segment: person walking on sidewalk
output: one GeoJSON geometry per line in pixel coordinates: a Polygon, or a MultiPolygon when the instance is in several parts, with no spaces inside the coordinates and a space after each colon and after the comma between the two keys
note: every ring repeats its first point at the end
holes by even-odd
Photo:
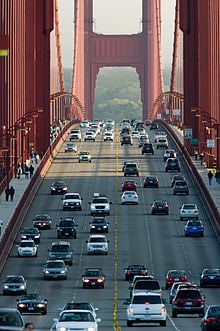
{"type": "Polygon", "coordinates": [[[216,183],[220,184],[220,170],[217,170],[215,174],[216,183]]]}
{"type": "Polygon", "coordinates": [[[2,233],[3,222],[0,218],[0,237],[2,233]]]}
{"type": "Polygon", "coordinates": [[[6,201],[8,201],[10,193],[9,187],[8,186],[5,190],[5,195],[6,201]]]}
{"type": "Polygon", "coordinates": [[[11,186],[9,190],[9,193],[11,201],[13,201],[14,193],[15,195],[15,190],[13,186],[11,186]]]}
{"type": "Polygon", "coordinates": [[[32,177],[34,172],[34,168],[32,164],[31,164],[29,168],[30,176],[31,179],[32,177]]]}
{"type": "Polygon", "coordinates": [[[205,156],[203,152],[201,153],[200,153],[199,157],[200,155],[200,164],[203,165],[204,157],[205,156]]]}
{"type": "Polygon", "coordinates": [[[208,180],[210,187],[212,183],[213,173],[211,171],[211,169],[208,173],[208,180]]]}

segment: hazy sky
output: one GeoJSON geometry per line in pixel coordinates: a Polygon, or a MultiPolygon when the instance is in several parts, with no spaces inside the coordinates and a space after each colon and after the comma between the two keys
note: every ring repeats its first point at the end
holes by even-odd
{"type": "MultiPolygon", "coordinates": [[[[93,13],[94,23],[94,30],[99,33],[119,34],[128,33],[136,33],[141,31],[141,8],[142,0],[93,0],[94,14],[93,13]]],[[[74,0],[59,0],[59,6],[61,38],[63,65],[64,68],[72,68],[73,62],[73,40],[74,16],[73,12],[74,4],[73,6],[74,0]]],[[[171,65],[172,59],[172,53],[174,30],[174,24],[175,6],[176,0],[161,0],[162,28],[162,59],[164,65],[171,65]]]]}

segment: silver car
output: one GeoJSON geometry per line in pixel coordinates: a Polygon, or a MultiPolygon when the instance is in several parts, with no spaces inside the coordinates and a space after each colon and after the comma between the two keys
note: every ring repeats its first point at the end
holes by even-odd
{"type": "Polygon", "coordinates": [[[198,219],[199,215],[199,211],[197,205],[195,204],[183,204],[181,208],[180,209],[180,220],[194,219],[198,219]]]}
{"type": "Polygon", "coordinates": [[[48,279],[67,279],[67,268],[63,260],[48,260],[44,266],[43,269],[43,277],[45,280],[48,279]]]}
{"type": "Polygon", "coordinates": [[[0,308],[0,330],[9,330],[11,331],[24,330],[24,322],[22,317],[20,313],[17,309],[13,308],[0,308]]]}

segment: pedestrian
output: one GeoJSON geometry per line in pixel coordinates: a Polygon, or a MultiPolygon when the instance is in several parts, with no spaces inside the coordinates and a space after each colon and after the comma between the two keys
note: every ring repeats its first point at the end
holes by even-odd
{"type": "Polygon", "coordinates": [[[9,193],[11,201],[13,201],[14,193],[15,195],[15,190],[13,186],[11,186],[9,190],[9,193]]]}
{"type": "Polygon", "coordinates": [[[38,153],[36,153],[35,162],[37,165],[39,163],[40,157],[38,153]]]}
{"type": "Polygon", "coordinates": [[[216,183],[220,184],[220,169],[216,171],[215,175],[216,183]]]}
{"type": "Polygon", "coordinates": [[[36,328],[34,328],[34,324],[30,322],[27,322],[27,324],[26,322],[23,330],[25,331],[29,331],[32,330],[32,331],[36,328]]]}
{"type": "Polygon", "coordinates": [[[208,173],[208,180],[210,186],[212,184],[213,172],[212,174],[211,169],[208,173]]]}
{"type": "Polygon", "coordinates": [[[10,193],[9,187],[8,186],[5,190],[5,195],[6,201],[8,201],[10,193]]]}
{"type": "Polygon", "coordinates": [[[31,164],[29,168],[30,176],[30,178],[32,178],[34,170],[34,168],[32,164],[31,164]]]}
{"type": "Polygon", "coordinates": [[[2,230],[3,222],[0,218],[0,235],[1,237],[2,230]]]}
{"type": "Polygon", "coordinates": [[[16,171],[17,177],[19,179],[20,179],[22,171],[21,168],[20,164],[19,164],[16,171]]]}
{"type": "Polygon", "coordinates": [[[198,151],[196,149],[194,153],[195,156],[195,160],[199,159],[198,158],[198,151]]]}
{"type": "Polygon", "coordinates": [[[200,163],[202,166],[204,158],[204,153],[202,153],[204,152],[200,153],[200,163]]]}

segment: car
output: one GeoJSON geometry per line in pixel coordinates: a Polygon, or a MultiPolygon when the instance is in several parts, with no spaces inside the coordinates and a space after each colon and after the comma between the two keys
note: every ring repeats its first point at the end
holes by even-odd
{"type": "Polygon", "coordinates": [[[220,287],[220,269],[218,268],[206,268],[202,270],[200,277],[200,287],[212,286],[216,286],[220,287]]]}
{"type": "Polygon", "coordinates": [[[54,319],[55,329],[56,331],[73,330],[85,330],[98,331],[98,322],[102,321],[101,320],[100,318],[95,318],[93,314],[90,310],[85,310],[75,309],[73,310],[64,310],[60,313],[59,317],[54,319]]]}
{"type": "Polygon", "coordinates": [[[150,154],[154,155],[154,149],[153,144],[148,142],[144,142],[142,148],[141,154],[143,155],[146,154],[150,154]]]}
{"type": "Polygon", "coordinates": [[[91,311],[91,312],[95,318],[97,317],[96,312],[97,310],[98,312],[98,308],[94,307],[90,302],[67,302],[63,307],[62,309],[58,309],[61,311],[66,310],[75,310],[73,309],[87,310],[91,311]]]}
{"type": "Polygon", "coordinates": [[[165,162],[168,158],[176,158],[177,154],[175,150],[173,149],[167,149],[164,151],[164,155],[163,158],[165,162]]]}
{"type": "Polygon", "coordinates": [[[29,239],[27,240],[22,240],[19,244],[17,248],[18,257],[37,257],[37,254],[38,248],[34,241],[29,239]]]}
{"type": "Polygon", "coordinates": [[[98,135],[101,133],[101,129],[99,124],[95,123],[91,123],[90,128],[91,129],[97,130],[96,131],[98,135]]]}
{"type": "Polygon", "coordinates": [[[185,176],[178,174],[174,175],[173,175],[170,181],[170,186],[172,189],[174,185],[177,180],[186,181],[186,180],[185,176]]]}
{"type": "Polygon", "coordinates": [[[184,228],[184,231],[185,237],[192,236],[198,236],[203,237],[204,235],[204,228],[203,224],[201,220],[188,220],[184,228]]]}
{"type": "Polygon", "coordinates": [[[82,201],[83,199],[79,193],[73,192],[75,193],[68,193],[64,194],[63,199],[62,197],[63,205],[63,211],[68,210],[77,210],[81,211],[82,209],[82,201]]]}
{"type": "Polygon", "coordinates": [[[126,163],[133,163],[133,161],[124,161],[122,164],[122,171],[123,173],[126,165],[126,163]]]}
{"type": "Polygon", "coordinates": [[[144,188],[149,187],[154,187],[158,188],[159,186],[159,178],[156,176],[145,176],[143,180],[143,186],[144,188]]]}
{"type": "Polygon", "coordinates": [[[57,241],[51,243],[51,247],[47,250],[49,250],[49,258],[52,260],[63,260],[65,263],[66,264],[70,266],[73,264],[73,250],[71,246],[70,242],[66,241],[57,241]]]}
{"type": "Polygon", "coordinates": [[[146,138],[146,135],[142,136],[144,135],[140,135],[138,143],[138,147],[140,148],[144,146],[143,145],[146,143],[149,143],[149,139],[146,138]]]}
{"type": "Polygon", "coordinates": [[[156,143],[159,137],[160,138],[166,138],[167,136],[166,132],[160,129],[157,129],[154,134],[154,142],[156,143]]]}
{"type": "Polygon", "coordinates": [[[189,189],[188,182],[185,180],[176,180],[174,185],[173,188],[173,193],[174,195],[179,194],[184,194],[189,195],[189,189]]]}
{"type": "Polygon", "coordinates": [[[157,149],[164,148],[168,148],[168,141],[166,137],[166,136],[162,137],[159,137],[156,142],[156,147],[157,149]]]}
{"type": "Polygon", "coordinates": [[[76,239],[77,237],[77,232],[76,227],[78,227],[78,225],[74,219],[73,217],[62,217],[64,218],[60,218],[58,223],[57,226],[57,237],[58,239],[65,238],[72,238],[76,239]]]}
{"type": "Polygon", "coordinates": [[[82,120],[80,123],[80,127],[83,128],[89,128],[90,124],[88,120],[82,120]]]}
{"type": "Polygon", "coordinates": [[[139,202],[138,197],[138,193],[137,195],[136,191],[124,191],[121,196],[121,203],[122,205],[127,204],[134,204],[138,205],[139,202]]]}
{"type": "Polygon", "coordinates": [[[175,318],[180,314],[199,314],[200,317],[203,317],[204,315],[205,299],[198,288],[190,287],[188,288],[179,289],[176,294],[172,301],[172,317],[175,318]]]}
{"type": "Polygon", "coordinates": [[[52,218],[47,214],[37,214],[33,219],[33,226],[39,229],[51,229],[52,223],[52,218]]]}
{"type": "Polygon", "coordinates": [[[14,308],[0,308],[0,330],[11,331],[20,331],[24,330],[24,326],[25,326],[22,316],[18,310],[14,308]]]}
{"type": "Polygon", "coordinates": [[[152,122],[150,119],[146,119],[145,122],[145,126],[150,126],[152,122]]]}
{"type": "Polygon", "coordinates": [[[87,253],[88,255],[95,254],[101,254],[108,255],[108,249],[109,249],[108,245],[109,241],[107,239],[105,235],[95,234],[92,235],[91,234],[86,242],[87,244],[87,253]]]}
{"type": "Polygon", "coordinates": [[[106,141],[112,141],[113,143],[114,139],[114,136],[113,132],[105,132],[103,136],[104,143],[106,141]]]}
{"type": "Polygon", "coordinates": [[[109,223],[106,219],[105,217],[94,217],[89,223],[90,229],[90,233],[108,233],[109,223]]]}
{"type": "Polygon", "coordinates": [[[26,294],[19,297],[16,302],[17,302],[17,308],[21,314],[29,313],[30,314],[37,314],[46,315],[47,313],[47,304],[48,300],[44,298],[39,294],[35,293],[29,293],[31,294],[26,294]]]}
{"type": "Polygon", "coordinates": [[[133,139],[139,139],[140,135],[139,131],[135,130],[131,132],[131,135],[133,139]]]}
{"type": "Polygon", "coordinates": [[[69,134],[69,139],[70,141],[75,140],[81,141],[82,139],[82,134],[80,130],[78,129],[72,129],[69,134]]]}
{"type": "Polygon", "coordinates": [[[200,325],[201,327],[201,331],[219,331],[220,329],[220,305],[218,304],[214,304],[216,305],[209,305],[206,311],[204,316],[201,321],[200,325]]]}
{"type": "Polygon", "coordinates": [[[26,294],[27,292],[27,282],[25,279],[22,275],[7,275],[5,280],[3,284],[3,295],[12,295],[16,294],[17,295],[22,294],[26,294]]]}
{"type": "Polygon", "coordinates": [[[160,293],[158,294],[162,295],[162,290],[159,281],[156,279],[143,279],[141,280],[137,280],[134,285],[134,286],[130,288],[130,297],[135,294],[139,292],[143,292],[144,291],[154,293],[160,293]]]}
{"type": "Polygon", "coordinates": [[[77,145],[74,144],[70,142],[67,142],[65,148],[65,153],[70,152],[75,152],[76,154],[77,150],[77,145]]]}
{"type": "Polygon", "coordinates": [[[142,280],[152,280],[155,278],[151,275],[136,275],[132,278],[134,279],[130,282],[129,286],[130,294],[135,285],[137,281],[142,280]]]}
{"type": "Polygon", "coordinates": [[[110,205],[113,203],[104,195],[102,195],[98,193],[94,193],[93,197],[89,203],[90,207],[90,214],[93,216],[106,215],[110,215],[110,205]]]}
{"type": "Polygon", "coordinates": [[[52,183],[50,188],[51,192],[51,195],[58,194],[63,194],[67,192],[67,186],[65,182],[61,181],[56,181],[52,183]]]}
{"type": "Polygon", "coordinates": [[[139,177],[139,170],[140,170],[138,165],[136,164],[138,163],[134,163],[126,162],[124,169],[124,176],[128,176],[133,175],[139,177]]]}
{"type": "Polygon", "coordinates": [[[95,143],[96,135],[95,136],[94,132],[91,131],[87,131],[84,136],[84,140],[85,142],[88,141],[94,141],[95,143]]]}
{"type": "Polygon", "coordinates": [[[180,220],[197,219],[199,219],[199,211],[197,205],[193,203],[186,203],[182,205],[180,209],[180,220]]]}
{"type": "Polygon", "coordinates": [[[167,272],[165,279],[165,289],[169,289],[173,284],[173,283],[178,282],[186,282],[188,281],[188,277],[185,271],[186,270],[178,269],[172,269],[167,272]]]}
{"type": "Polygon", "coordinates": [[[136,191],[137,189],[137,183],[135,181],[131,180],[125,180],[121,185],[122,190],[123,192],[126,191],[136,191]]]}
{"type": "Polygon", "coordinates": [[[133,143],[133,139],[131,135],[124,135],[123,137],[122,135],[120,142],[121,142],[121,146],[126,145],[131,145],[132,147],[133,143]]]}
{"type": "Polygon", "coordinates": [[[190,283],[192,282],[174,282],[171,287],[170,289],[169,296],[169,301],[171,305],[172,303],[172,301],[175,296],[177,291],[180,287],[178,286],[185,285],[190,287],[195,286],[197,285],[190,283]]]}
{"type": "Polygon", "coordinates": [[[176,171],[180,172],[180,163],[178,159],[176,158],[168,158],[165,163],[165,170],[166,172],[171,171],[176,171]]]}
{"type": "Polygon", "coordinates": [[[37,228],[28,227],[24,227],[26,228],[22,229],[21,234],[21,240],[32,240],[37,244],[41,243],[40,242],[41,233],[40,232],[37,228]]]}
{"type": "Polygon", "coordinates": [[[86,267],[85,272],[82,276],[82,280],[83,288],[95,288],[93,287],[100,288],[104,288],[105,284],[105,276],[103,273],[101,268],[87,268],[86,267]]]}
{"type": "Polygon", "coordinates": [[[78,160],[79,164],[81,162],[87,162],[91,163],[92,159],[92,158],[89,152],[87,151],[81,151],[78,155],[78,160]]]}
{"type": "Polygon", "coordinates": [[[125,268],[124,271],[125,276],[124,276],[126,281],[131,281],[133,280],[135,276],[147,276],[148,272],[144,265],[136,264],[132,264],[125,268]]]}
{"type": "Polygon", "coordinates": [[[158,129],[158,124],[157,123],[153,121],[154,122],[151,122],[150,126],[150,130],[154,130],[158,129]]]}
{"type": "Polygon", "coordinates": [[[169,208],[168,204],[166,200],[154,200],[154,201],[151,206],[151,213],[152,215],[159,214],[164,214],[168,215],[169,213],[169,208]]]}
{"type": "Polygon", "coordinates": [[[65,262],[62,260],[55,259],[53,260],[47,260],[43,267],[43,279],[45,280],[49,280],[54,279],[59,280],[57,279],[66,280],[67,278],[67,268],[65,262]]]}
{"type": "Polygon", "coordinates": [[[159,323],[161,327],[166,327],[166,319],[167,313],[166,308],[162,300],[161,294],[157,293],[153,293],[145,291],[136,293],[132,296],[131,300],[127,300],[126,304],[128,304],[127,310],[127,327],[132,327],[134,323],[140,324],[145,323],[159,323]]]}

